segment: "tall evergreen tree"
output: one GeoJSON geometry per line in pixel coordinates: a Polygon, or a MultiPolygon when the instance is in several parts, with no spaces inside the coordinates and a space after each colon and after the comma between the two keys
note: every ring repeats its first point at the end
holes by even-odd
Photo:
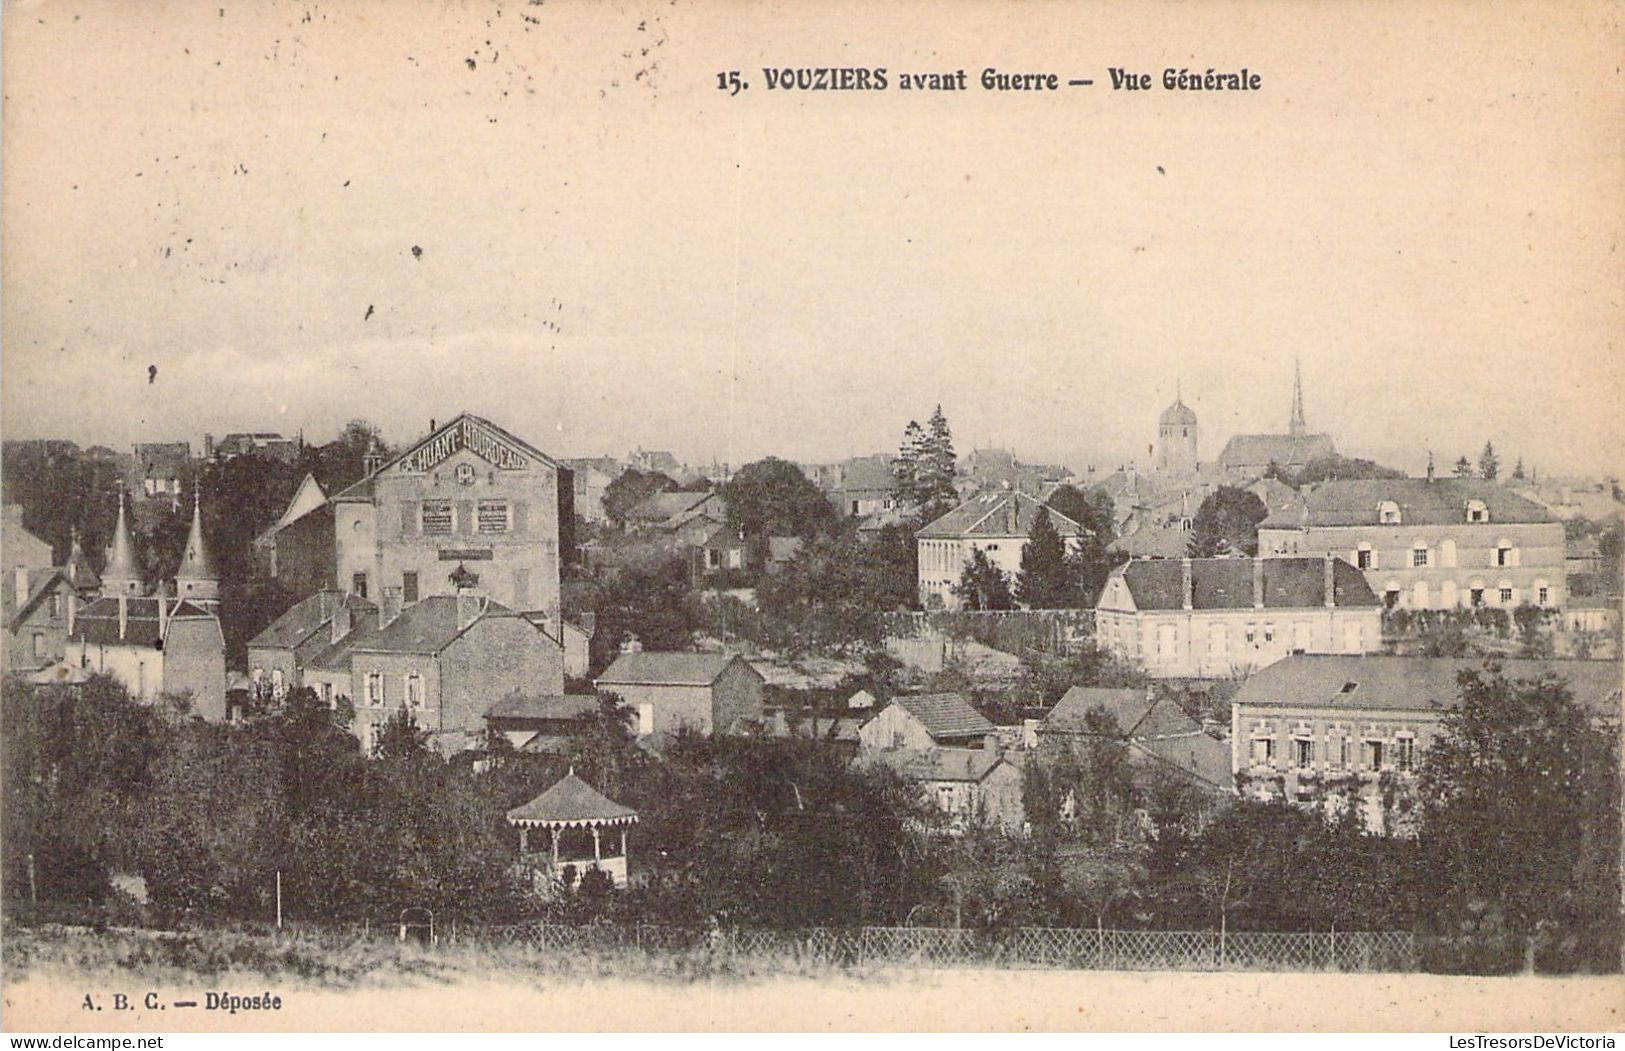
{"type": "Polygon", "coordinates": [[[1479,456],[1478,465],[1480,476],[1485,480],[1493,481],[1497,479],[1499,471],[1499,459],[1491,442],[1487,441],[1479,456]]]}
{"type": "Polygon", "coordinates": [[[1456,462],[1453,467],[1453,473],[1458,478],[1471,478],[1473,475],[1473,468],[1469,460],[1463,454],[1456,462]]]}
{"type": "Polygon", "coordinates": [[[1526,474],[1524,465],[1521,456],[1517,460],[1511,475],[1511,479],[1521,481],[1526,479],[1526,474]]]}
{"type": "Polygon", "coordinates": [[[939,403],[928,422],[920,463],[921,499],[951,501],[955,499],[954,480],[956,473],[957,458],[948,422],[939,403]]]}
{"type": "Polygon", "coordinates": [[[925,433],[917,421],[911,419],[904,430],[897,457],[893,462],[893,474],[897,481],[900,495],[905,503],[912,504],[919,501],[921,462],[926,442],[925,433]]]}
{"type": "Polygon", "coordinates": [[[1008,577],[1001,569],[990,561],[984,551],[976,548],[970,561],[965,564],[959,581],[952,590],[968,610],[1001,610],[1013,608],[1014,602],[1008,577]]]}
{"type": "Polygon", "coordinates": [[[1072,606],[1071,595],[1074,589],[1065,543],[1053,524],[1047,509],[1040,508],[1032,526],[1022,556],[1015,587],[1015,597],[1028,608],[1041,609],[1065,608],[1072,606]]]}

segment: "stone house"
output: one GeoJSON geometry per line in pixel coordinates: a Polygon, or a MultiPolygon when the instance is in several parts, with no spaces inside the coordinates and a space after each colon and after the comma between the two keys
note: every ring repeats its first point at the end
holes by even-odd
{"type": "MultiPolygon", "coordinates": [[[[323,589],[298,602],[248,642],[247,649],[249,679],[264,697],[279,700],[291,691],[306,685],[304,672],[324,650],[357,630],[376,630],[378,606],[368,600],[333,589],[323,589]]],[[[326,703],[333,705],[334,695],[330,682],[325,694],[316,684],[311,684],[326,703]]],[[[343,690],[342,695],[350,697],[350,690],[343,690]]]]}
{"type": "Polygon", "coordinates": [[[1022,791],[1023,777],[1018,755],[988,749],[934,748],[923,750],[882,751],[863,754],[863,762],[883,765],[918,787],[923,802],[935,809],[943,822],[942,830],[956,836],[975,828],[991,828],[1013,835],[1025,832],[1025,813],[1022,791]]]}
{"type": "MultiPolygon", "coordinates": [[[[1388,656],[1294,655],[1251,677],[1232,699],[1231,768],[1246,795],[1284,800],[1333,813],[1352,797],[1370,830],[1403,833],[1414,830],[1414,811],[1406,801],[1427,750],[1442,731],[1444,717],[1459,696],[1458,674],[1483,667],[1483,663],[1468,659],[1388,656]]],[[[1576,701],[1616,728],[1620,717],[1620,674],[1616,661],[1504,659],[1497,662],[1509,679],[1534,678],[1550,674],[1566,680],[1576,701]]]]}
{"type": "Polygon", "coordinates": [[[622,653],[594,682],[598,690],[615,694],[638,713],[638,736],[665,739],[685,727],[703,734],[727,734],[763,721],[764,676],[741,656],[719,653],[640,652],[622,653]]]}
{"type": "Polygon", "coordinates": [[[1328,481],[1308,492],[1301,511],[1270,515],[1259,526],[1259,554],[1268,557],[1326,555],[1341,558],[1358,568],[1385,606],[1414,609],[1536,606],[1559,609],[1566,599],[1564,527],[1542,507],[1493,482],[1470,479],[1411,479],[1328,481]]]}
{"type": "Polygon", "coordinates": [[[1291,653],[1362,653],[1377,650],[1381,643],[1381,607],[1362,575],[1345,561],[1329,558],[1234,558],[1135,560],[1113,570],[1096,605],[1096,639],[1101,646],[1121,658],[1139,663],[1155,677],[1198,678],[1226,677],[1267,666],[1291,653]]]}
{"type": "Polygon", "coordinates": [[[1020,569],[1022,554],[1040,509],[1044,510],[1069,550],[1079,544],[1084,532],[1079,524],[1044,505],[1039,498],[1013,489],[976,495],[916,532],[918,589],[922,606],[955,609],[961,604],[953,589],[976,551],[982,551],[991,563],[1013,579],[1020,569]]]}

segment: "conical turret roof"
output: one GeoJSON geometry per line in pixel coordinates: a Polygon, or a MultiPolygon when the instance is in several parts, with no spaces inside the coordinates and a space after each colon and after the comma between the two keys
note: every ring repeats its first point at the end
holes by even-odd
{"type": "Polygon", "coordinates": [[[78,528],[72,529],[70,550],[65,566],[66,574],[71,585],[79,591],[93,590],[101,585],[100,577],[93,570],[83,550],[78,528]]]}
{"type": "Polygon", "coordinates": [[[176,574],[176,580],[219,580],[213,565],[205,541],[201,521],[200,498],[199,488],[194,486],[194,510],[181,564],[176,574]]]}
{"type": "Polygon", "coordinates": [[[135,550],[126,515],[125,496],[122,487],[119,494],[119,508],[113,536],[107,551],[107,555],[102,577],[103,584],[113,591],[130,591],[139,586],[140,576],[136,565],[135,550]]]}

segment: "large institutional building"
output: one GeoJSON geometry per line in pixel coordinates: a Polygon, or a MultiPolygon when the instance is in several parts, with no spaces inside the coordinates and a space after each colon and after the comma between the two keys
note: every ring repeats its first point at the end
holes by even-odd
{"type": "Polygon", "coordinates": [[[378,602],[394,589],[405,607],[433,595],[455,595],[460,590],[473,590],[515,611],[539,613],[554,639],[561,634],[560,593],[561,548],[570,543],[573,521],[573,477],[564,465],[488,421],[465,412],[334,497],[337,587],[378,602]]]}
{"type": "Polygon", "coordinates": [[[917,586],[921,603],[928,608],[958,609],[961,601],[954,591],[965,567],[978,551],[1014,581],[1020,570],[1022,554],[1040,510],[1044,511],[1069,550],[1079,543],[1084,532],[1079,524],[1044,505],[1040,499],[1015,489],[977,494],[917,532],[917,586]]]}
{"type": "Polygon", "coordinates": [[[1437,609],[1531,605],[1559,608],[1565,602],[1564,526],[1538,505],[1496,483],[1471,479],[1410,479],[1327,481],[1306,494],[1302,509],[1273,514],[1259,525],[1259,552],[1268,557],[1324,555],[1345,559],[1362,571],[1371,587],[1390,608],[1437,609]]]}

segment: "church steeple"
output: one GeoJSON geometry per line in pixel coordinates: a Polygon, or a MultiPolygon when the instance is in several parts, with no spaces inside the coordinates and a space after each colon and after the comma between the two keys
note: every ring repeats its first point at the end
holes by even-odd
{"type": "Polygon", "coordinates": [[[219,580],[206,546],[201,522],[200,489],[195,482],[194,491],[194,510],[182,561],[176,573],[176,592],[177,598],[210,603],[219,601],[219,580]]]}
{"type": "Polygon", "coordinates": [[[1304,411],[1301,381],[1301,363],[1295,358],[1293,403],[1289,425],[1289,434],[1293,437],[1302,437],[1307,433],[1307,429],[1304,411]]]}
{"type": "Polygon", "coordinates": [[[113,595],[140,596],[142,590],[142,582],[136,564],[134,547],[126,516],[124,491],[121,485],[119,492],[119,509],[113,537],[108,549],[102,580],[104,594],[113,595]]]}

